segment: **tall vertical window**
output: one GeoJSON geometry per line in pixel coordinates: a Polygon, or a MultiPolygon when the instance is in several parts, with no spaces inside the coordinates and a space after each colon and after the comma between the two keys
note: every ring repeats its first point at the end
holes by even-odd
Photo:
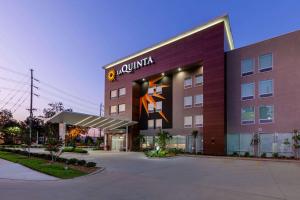
{"type": "Polygon", "coordinates": [[[162,94],[162,87],[161,86],[157,86],[155,90],[157,92],[155,93],[162,94]]]}
{"type": "Polygon", "coordinates": [[[152,119],[150,120],[148,120],[148,129],[153,129],[154,127],[154,120],[152,119]]]}
{"type": "Polygon", "coordinates": [[[184,108],[191,108],[193,103],[192,100],[193,102],[193,97],[191,96],[186,96],[188,97],[184,97],[184,108]]]}
{"type": "Polygon", "coordinates": [[[195,95],[194,98],[195,98],[194,101],[194,105],[197,106],[202,106],[203,104],[203,94],[198,94],[200,95],[195,95]]]}
{"type": "Polygon", "coordinates": [[[125,112],[125,104],[119,104],[119,109],[118,107],[119,111],[120,112],[125,112]]]}
{"type": "Polygon", "coordinates": [[[149,87],[148,90],[148,94],[151,95],[154,93],[154,87],[149,87]]]}
{"type": "Polygon", "coordinates": [[[110,94],[111,96],[111,98],[116,98],[118,95],[118,91],[116,90],[111,90],[110,94]]]}
{"type": "Polygon", "coordinates": [[[273,64],[273,57],[272,53],[270,53],[268,54],[260,55],[259,58],[259,71],[262,72],[272,70],[273,64]]]}
{"type": "Polygon", "coordinates": [[[192,78],[190,77],[188,77],[184,79],[184,87],[185,89],[188,88],[192,87],[192,78]]]}
{"type": "Polygon", "coordinates": [[[191,128],[192,126],[193,119],[192,116],[185,116],[184,119],[184,128],[191,128]]]}
{"type": "Polygon", "coordinates": [[[150,113],[154,112],[154,105],[151,103],[149,103],[148,106],[148,112],[150,113]]]}
{"type": "Polygon", "coordinates": [[[241,62],[241,75],[243,76],[250,75],[254,73],[254,60],[250,58],[248,59],[243,59],[241,62]]]}
{"type": "Polygon", "coordinates": [[[254,107],[252,106],[248,106],[250,107],[245,107],[241,109],[241,123],[244,124],[253,124],[255,121],[255,114],[254,107]]]}
{"type": "Polygon", "coordinates": [[[203,115],[196,115],[195,118],[195,127],[202,127],[203,125],[203,115]]]}
{"type": "Polygon", "coordinates": [[[162,101],[158,101],[157,103],[156,101],[156,112],[158,112],[162,111],[162,101]]]}
{"type": "Polygon", "coordinates": [[[203,84],[203,75],[201,74],[197,75],[195,77],[195,86],[198,86],[203,84]]]}
{"type": "Polygon", "coordinates": [[[263,81],[259,81],[259,93],[260,97],[268,97],[273,95],[273,80],[261,80],[263,81]]]}
{"type": "Polygon", "coordinates": [[[274,114],[274,109],[273,105],[263,105],[259,107],[259,117],[260,123],[268,123],[273,122],[274,114]]]}
{"type": "Polygon", "coordinates": [[[158,128],[162,128],[162,119],[156,119],[155,122],[155,127],[158,128]]]}
{"type": "Polygon", "coordinates": [[[242,100],[246,100],[253,99],[254,97],[254,92],[255,84],[253,83],[245,83],[241,85],[241,96],[242,100]]]}
{"type": "Polygon", "coordinates": [[[123,96],[126,95],[126,88],[120,88],[119,91],[119,96],[123,96]]]}
{"type": "Polygon", "coordinates": [[[117,106],[115,105],[113,106],[111,106],[110,109],[110,113],[113,114],[117,113],[117,106]]]}

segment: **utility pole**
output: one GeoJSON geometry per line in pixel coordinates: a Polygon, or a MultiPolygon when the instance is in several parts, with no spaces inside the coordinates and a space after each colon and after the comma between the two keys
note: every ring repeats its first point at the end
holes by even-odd
{"type": "Polygon", "coordinates": [[[32,131],[32,126],[33,110],[33,69],[30,69],[31,75],[30,93],[30,109],[29,124],[29,158],[30,156],[31,143],[32,131]]]}
{"type": "Polygon", "coordinates": [[[104,104],[100,103],[100,117],[102,117],[102,109],[103,105],[104,104]]]}

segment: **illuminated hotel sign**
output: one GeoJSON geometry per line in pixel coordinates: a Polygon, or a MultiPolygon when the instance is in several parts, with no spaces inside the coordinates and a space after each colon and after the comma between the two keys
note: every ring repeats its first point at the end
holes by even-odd
{"type": "Polygon", "coordinates": [[[129,73],[134,72],[134,71],[146,66],[148,66],[154,64],[154,61],[152,57],[150,56],[148,57],[146,57],[137,61],[135,61],[131,63],[124,64],[121,68],[117,70],[113,69],[110,69],[107,74],[107,79],[110,81],[114,81],[116,77],[117,76],[124,75],[122,74],[129,73]]]}

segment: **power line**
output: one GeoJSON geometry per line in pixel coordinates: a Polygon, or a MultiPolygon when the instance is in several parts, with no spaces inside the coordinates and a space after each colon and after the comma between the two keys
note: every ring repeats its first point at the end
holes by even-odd
{"type": "Polygon", "coordinates": [[[12,73],[17,74],[21,76],[29,77],[29,75],[24,73],[13,70],[7,67],[1,66],[0,65],[0,69],[7,71],[12,73]]]}
{"type": "Polygon", "coordinates": [[[26,90],[20,90],[12,88],[4,87],[0,87],[0,91],[2,88],[2,90],[6,90],[19,92],[23,92],[26,90]]]}
{"type": "MultiPolygon", "coordinates": [[[[28,96],[26,96],[23,100],[12,112],[12,114],[16,112],[23,104],[24,102],[25,104],[25,101],[29,98],[29,94],[28,96]]],[[[26,107],[25,106],[25,108],[26,108],[26,107]]]]}
{"type": "Polygon", "coordinates": [[[28,94],[29,91],[27,91],[23,92],[23,93],[16,102],[10,109],[11,110],[20,102],[21,102],[23,98],[24,98],[26,94],[28,94]]]}

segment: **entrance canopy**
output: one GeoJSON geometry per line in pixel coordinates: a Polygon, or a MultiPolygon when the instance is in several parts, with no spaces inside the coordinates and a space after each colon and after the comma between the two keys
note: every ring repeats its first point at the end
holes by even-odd
{"type": "Polygon", "coordinates": [[[99,128],[103,130],[117,130],[115,129],[131,126],[138,123],[138,122],[125,120],[114,118],[102,117],[98,116],[80,113],[64,111],[59,113],[58,113],[49,119],[46,120],[46,122],[57,123],[63,123],[65,124],[79,126],[91,128],[99,128]]]}

